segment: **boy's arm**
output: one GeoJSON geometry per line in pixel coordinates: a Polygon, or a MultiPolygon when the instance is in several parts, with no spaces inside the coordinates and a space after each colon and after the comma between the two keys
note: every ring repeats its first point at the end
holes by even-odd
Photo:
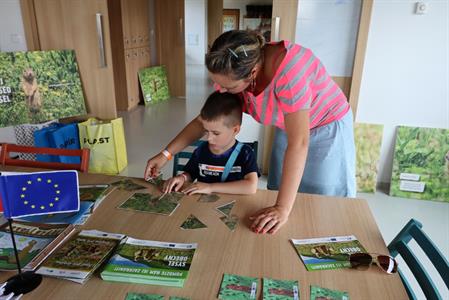
{"type": "Polygon", "coordinates": [[[218,193],[239,194],[251,194],[255,193],[257,189],[257,184],[258,178],[256,172],[252,172],[245,175],[244,179],[236,181],[229,182],[209,183],[200,182],[196,182],[190,185],[181,191],[189,195],[201,193],[202,194],[209,194],[214,192],[218,193]]]}
{"type": "Polygon", "coordinates": [[[212,192],[218,193],[239,194],[253,194],[257,192],[258,177],[257,172],[253,172],[246,174],[242,180],[228,182],[210,183],[212,192]]]}

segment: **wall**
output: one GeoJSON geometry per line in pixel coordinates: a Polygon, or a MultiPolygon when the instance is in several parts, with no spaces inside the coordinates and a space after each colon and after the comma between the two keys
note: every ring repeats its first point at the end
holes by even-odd
{"type": "Polygon", "coordinates": [[[226,9],[240,9],[240,19],[239,24],[241,30],[243,23],[243,18],[246,14],[246,5],[272,5],[273,0],[224,0],[223,3],[223,8],[226,9]]]}
{"type": "Polygon", "coordinates": [[[320,58],[329,73],[333,76],[352,76],[352,72],[361,6],[361,0],[349,1],[319,1],[301,0],[298,6],[298,15],[296,27],[296,42],[312,50],[316,56],[320,58]]]}
{"type": "Polygon", "coordinates": [[[375,1],[373,9],[370,27],[356,121],[360,122],[384,124],[384,132],[378,181],[383,182],[389,182],[391,178],[392,163],[395,138],[395,126],[402,125],[441,128],[449,128],[448,64],[449,42],[448,34],[449,6],[448,1],[428,1],[428,13],[423,15],[413,14],[415,1],[375,1]]]}
{"type": "MultiPolygon", "coordinates": [[[[0,51],[26,51],[27,49],[21,13],[19,0],[2,0],[0,3],[0,51]]],[[[16,141],[12,127],[7,127],[5,128],[0,128],[0,142],[6,142],[15,143],[16,141]]]]}
{"type": "Polygon", "coordinates": [[[204,60],[206,52],[206,4],[207,4],[206,0],[185,0],[185,36],[186,64],[195,64],[204,65],[204,60]]]}

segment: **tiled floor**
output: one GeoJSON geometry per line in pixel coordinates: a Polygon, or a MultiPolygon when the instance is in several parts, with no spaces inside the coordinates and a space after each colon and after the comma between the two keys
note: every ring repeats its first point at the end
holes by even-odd
{"type": "MultiPolygon", "coordinates": [[[[212,90],[204,67],[190,66],[187,70],[187,99],[181,99],[172,98],[168,101],[147,107],[141,106],[131,111],[120,114],[124,119],[127,143],[129,165],[121,174],[130,176],[142,177],[147,159],[158,152],[192,119],[199,113],[201,107],[207,96],[212,90]]],[[[423,223],[425,231],[445,255],[449,258],[449,204],[427,201],[423,201],[391,197],[382,191],[374,194],[359,194],[358,197],[367,200],[377,223],[386,243],[388,243],[412,217],[423,223]]],[[[437,284],[445,298],[449,300],[449,293],[442,280],[437,280],[437,284]]],[[[173,164],[169,163],[163,169],[164,177],[168,177],[171,173],[173,164]]],[[[259,181],[259,188],[266,189],[266,178],[262,177],[259,181]]],[[[432,276],[437,274],[435,270],[431,270],[432,276]]],[[[423,299],[423,295],[418,293],[419,299],[423,299]]],[[[431,264],[426,262],[427,266],[431,264]]],[[[413,286],[417,284],[412,282],[413,286]]]]}

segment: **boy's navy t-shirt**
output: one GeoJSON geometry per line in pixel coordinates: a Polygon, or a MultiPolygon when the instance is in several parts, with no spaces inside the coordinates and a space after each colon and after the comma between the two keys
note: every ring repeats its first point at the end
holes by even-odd
{"type": "MultiPolygon", "coordinates": [[[[192,156],[182,171],[188,172],[194,181],[196,179],[201,182],[212,183],[221,182],[221,177],[225,166],[231,154],[237,145],[237,140],[236,143],[229,149],[225,152],[219,155],[213,154],[209,149],[208,142],[204,142],[194,150],[192,156]]],[[[257,163],[253,149],[244,143],[225,182],[235,181],[244,179],[244,176],[252,172],[258,172],[257,163]]]]}

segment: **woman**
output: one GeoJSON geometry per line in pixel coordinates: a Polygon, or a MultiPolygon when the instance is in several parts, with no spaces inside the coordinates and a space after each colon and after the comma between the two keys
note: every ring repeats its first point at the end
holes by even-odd
{"type": "MultiPolygon", "coordinates": [[[[295,200],[298,187],[300,192],[335,196],[355,197],[355,155],[353,134],[352,113],[346,98],[338,86],[330,77],[321,63],[310,50],[286,41],[265,44],[263,37],[252,32],[235,30],[224,33],[216,39],[206,57],[206,64],[211,78],[219,91],[241,95],[244,111],[263,124],[276,126],[268,179],[268,188],[279,190],[276,202],[273,206],[262,209],[250,218],[252,222],[252,230],[257,233],[275,233],[287,220],[295,200]]],[[[161,168],[173,154],[178,152],[203,135],[203,129],[197,117],[186,126],[162,152],[149,160],[146,169],[145,178],[156,176],[161,168]]]]}

